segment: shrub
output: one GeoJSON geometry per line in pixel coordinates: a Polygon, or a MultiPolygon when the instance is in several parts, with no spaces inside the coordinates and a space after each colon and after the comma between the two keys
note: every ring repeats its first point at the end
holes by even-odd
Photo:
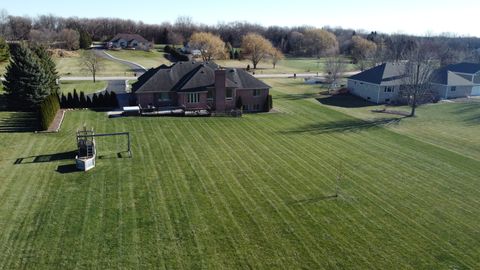
{"type": "Polygon", "coordinates": [[[73,92],[73,97],[71,106],[74,108],[78,108],[80,107],[80,103],[79,96],[76,89],[74,89],[73,92]]]}
{"type": "Polygon", "coordinates": [[[188,61],[190,60],[188,56],[184,54],[181,53],[174,48],[170,47],[172,46],[167,45],[164,49],[165,52],[170,54],[170,56],[174,58],[177,61],[188,61]]]}
{"type": "Polygon", "coordinates": [[[117,96],[115,92],[111,92],[110,95],[110,100],[109,104],[110,106],[115,108],[118,107],[118,103],[117,96]]]}
{"type": "Polygon", "coordinates": [[[265,104],[265,111],[268,112],[273,108],[273,99],[271,95],[268,95],[267,98],[267,100],[265,104]]]}
{"type": "Polygon", "coordinates": [[[80,92],[79,101],[79,106],[80,108],[84,108],[88,107],[86,105],[86,99],[85,95],[83,91],[80,92]]]}
{"type": "Polygon", "coordinates": [[[50,94],[52,95],[47,96],[44,101],[41,102],[39,110],[40,122],[42,130],[47,130],[54,119],[57,113],[60,108],[59,97],[55,94],[50,94]]]}

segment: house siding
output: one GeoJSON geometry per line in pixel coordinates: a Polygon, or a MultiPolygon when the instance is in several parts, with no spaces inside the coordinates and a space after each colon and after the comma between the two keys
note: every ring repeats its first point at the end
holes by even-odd
{"type": "Polygon", "coordinates": [[[254,111],[253,108],[257,105],[259,106],[259,110],[256,111],[265,111],[266,106],[265,106],[269,94],[269,90],[267,89],[256,89],[259,91],[259,95],[254,97],[253,92],[254,94],[254,89],[237,89],[237,100],[240,96],[241,97],[242,103],[245,109],[248,109],[248,111],[254,111]]]}
{"type": "Polygon", "coordinates": [[[446,99],[459,98],[466,97],[470,95],[472,90],[472,86],[449,86],[445,85],[437,84],[432,84],[431,88],[433,92],[437,95],[438,98],[442,99],[446,99]],[[451,91],[451,87],[456,87],[456,91],[451,91]]]}
{"type": "Polygon", "coordinates": [[[349,89],[350,93],[371,102],[377,103],[381,102],[378,100],[379,89],[379,85],[363,82],[349,79],[347,83],[347,88],[349,89]]]}

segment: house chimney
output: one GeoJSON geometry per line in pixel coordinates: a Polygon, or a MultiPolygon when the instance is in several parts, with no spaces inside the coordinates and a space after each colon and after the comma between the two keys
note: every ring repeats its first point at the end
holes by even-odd
{"type": "Polygon", "coordinates": [[[225,113],[226,90],[226,70],[222,69],[216,69],[215,72],[215,109],[217,113],[225,113]]]}

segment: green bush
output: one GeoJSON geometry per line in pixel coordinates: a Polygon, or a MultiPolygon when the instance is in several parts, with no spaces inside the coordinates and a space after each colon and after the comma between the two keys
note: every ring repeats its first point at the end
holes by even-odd
{"type": "Polygon", "coordinates": [[[54,119],[57,113],[60,108],[60,104],[58,95],[54,94],[50,94],[52,95],[47,96],[44,101],[41,102],[39,110],[40,122],[42,130],[47,130],[54,119]]]}
{"type": "Polygon", "coordinates": [[[273,108],[273,99],[271,95],[268,95],[267,98],[265,111],[268,112],[273,108]]]}

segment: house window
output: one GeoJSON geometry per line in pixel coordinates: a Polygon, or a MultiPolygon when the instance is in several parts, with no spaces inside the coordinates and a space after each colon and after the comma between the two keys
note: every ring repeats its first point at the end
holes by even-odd
{"type": "Polygon", "coordinates": [[[385,87],[384,90],[384,92],[393,92],[393,87],[385,87]]]}
{"type": "Polygon", "coordinates": [[[258,89],[254,89],[253,92],[253,96],[256,97],[260,95],[260,90],[258,89]]]}
{"type": "Polygon", "coordinates": [[[455,92],[456,90],[456,86],[452,86],[450,89],[451,92],[455,92]]]}
{"type": "Polygon", "coordinates": [[[198,93],[188,93],[187,96],[187,102],[190,103],[199,103],[200,101],[200,94],[198,93]]]}
{"type": "Polygon", "coordinates": [[[226,90],[226,98],[227,100],[231,100],[233,97],[233,90],[228,88],[226,90]]]}
{"type": "Polygon", "coordinates": [[[259,104],[255,104],[254,106],[253,104],[253,110],[255,111],[259,111],[260,109],[260,105],[259,104]]]}
{"type": "Polygon", "coordinates": [[[161,101],[170,101],[170,96],[168,92],[163,92],[159,94],[159,96],[158,100],[161,101]]]}
{"type": "Polygon", "coordinates": [[[387,103],[390,102],[390,99],[385,99],[386,104],[387,103]]]}

